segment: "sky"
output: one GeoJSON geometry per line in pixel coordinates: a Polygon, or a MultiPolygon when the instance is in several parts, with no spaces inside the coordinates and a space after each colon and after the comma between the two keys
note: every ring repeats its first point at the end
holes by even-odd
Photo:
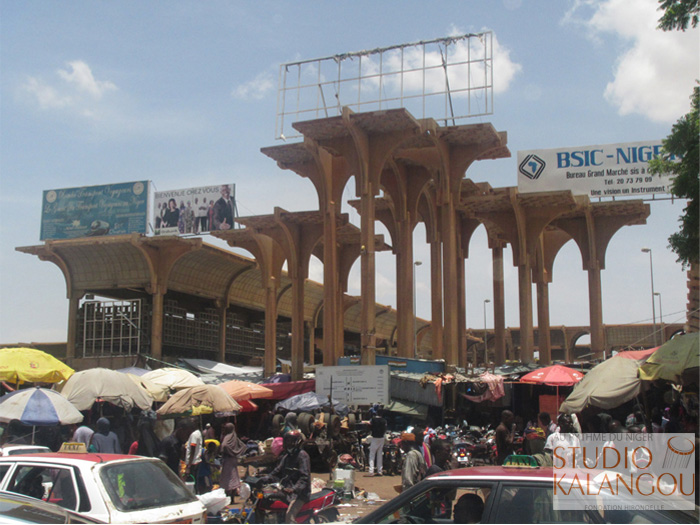
{"type": "MultiPolygon", "coordinates": [[[[698,30],[665,33],[655,28],[659,15],[656,0],[529,0],[296,2],[188,1],[55,2],[0,0],[0,343],[65,341],[68,310],[64,277],[56,265],[16,251],[15,247],[39,245],[42,190],[147,180],[159,191],[234,182],[241,216],[272,213],[275,205],[290,211],[316,210],[319,205],[311,182],[280,168],[259,149],[280,144],[275,134],[279,64],[468,33],[494,32],[494,114],[466,119],[462,124],[491,122],[497,130],[507,132],[511,158],[476,162],[465,177],[497,187],[517,185],[517,151],[665,139],[673,124],[691,108],[689,98],[699,74],[698,30]]],[[[652,322],[651,276],[665,322],[684,322],[687,298],[686,273],[667,246],[685,202],[656,197],[646,225],[625,227],[611,239],[602,276],[603,320],[606,324],[652,322]],[[652,260],[641,248],[651,248],[652,260]]],[[[588,325],[588,286],[579,251],[571,240],[556,257],[550,291],[550,324],[554,325],[588,325]]],[[[474,233],[466,266],[468,328],[493,327],[492,305],[491,258],[483,226],[474,233]]],[[[416,290],[417,314],[430,319],[429,251],[421,224],[415,230],[416,290]]],[[[377,302],[396,306],[395,259],[389,252],[377,255],[377,302]]],[[[509,247],[505,252],[506,326],[518,326],[517,273],[509,247]]],[[[350,274],[349,293],[360,294],[359,260],[350,274]]],[[[322,266],[314,260],[310,278],[322,281],[322,266]]],[[[344,203],[355,197],[353,182],[344,192],[344,203]]],[[[345,203],[352,222],[359,225],[359,216],[345,203]]]]}

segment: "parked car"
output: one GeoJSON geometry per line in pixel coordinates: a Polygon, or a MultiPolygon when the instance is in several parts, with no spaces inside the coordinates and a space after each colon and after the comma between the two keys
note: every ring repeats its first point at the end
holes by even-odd
{"type": "Polygon", "coordinates": [[[56,505],[25,496],[12,493],[0,492],[0,523],[6,524],[23,523],[39,523],[43,524],[74,523],[103,523],[85,516],[82,516],[56,505]]]}
{"type": "MultiPolygon", "coordinates": [[[[358,519],[353,523],[568,523],[698,523],[697,506],[694,512],[671,510],[555,510],[553,503],[553,471],[551,467],[523,468],[503,466],[484,466],[447,471],[430,476],[372,512],[358,519]],[[463,509],[477,512],[469,517],[462,515],[463,509]]],[[[616,503],[624,503],[624,497],[616,496],[616,503]]]]}
{"type": "Polygon", "coordinates": [[[0,458],[0,490],[21,494],[53,503],[67,509],[107,523],[203,523],[206,519],[206,508],[176,475],[159,459],[136,456],[79,452],[61,452],[10,456],[0,458]]]}
{"type": "Polygon", "coordinates": [[[8,444],[0,447],[0,456],[7,456],[21,454],[31,454],[36,453],[51,452],[50,448],[44,446],[38,445],[14,444],[8,444]]]}

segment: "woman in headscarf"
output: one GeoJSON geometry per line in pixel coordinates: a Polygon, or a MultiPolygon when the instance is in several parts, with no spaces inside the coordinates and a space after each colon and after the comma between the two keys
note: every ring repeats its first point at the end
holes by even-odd
{"type": "Polygon", "coordinates": [[[137,430],[138,435],[136,453],[137,455],[149,457],[158,457],[160,453],[160,441],[156,435],[153,428],[153,424],[156,420],[156,416],[155,412],[148,410],[143,413],[138,421],[137,430]]]}
{"type": "Polygon", "coordinates": [[[108,453],[121,454],[122,452],[118,439],[115,433],[110,430],[110,423],[108,419],[104,417],[98,419],[96,426],[96,430],[92,438],[91,447],[94,447],[96,453],[108,453]]]}
{"type": "Polygon", "coordinates": [[[222,469],[220,477],[220,485],[231,498],[233,502],[241,483],[238,471],[238,457],[242,455],[246,450],[246,446],[238,437],[233,423],[230,422],[225,424],[223,428],[221,445],[222,463],[222,469]]]}

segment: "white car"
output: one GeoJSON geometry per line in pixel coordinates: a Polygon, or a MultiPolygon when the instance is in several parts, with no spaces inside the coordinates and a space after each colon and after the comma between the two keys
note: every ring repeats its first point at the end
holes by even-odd
{"type": "Polygon", "coordinates": [[[206,508],[201,502],[169,468],[159,459],[122,455],[90,453],[64,453],[46,453],[0,457],[0,491],[22,494],[56,504],[64,508],[106,523],[204,523],[206,519],[206,508]]]}
{"type": "Polygon", "coordinates": [[[0,456],[8,456],[20,454],[32,454],[36,453],[51,452],[50,448],[44,446],[38,445],[12,444],[0,447],[0,456]]]}

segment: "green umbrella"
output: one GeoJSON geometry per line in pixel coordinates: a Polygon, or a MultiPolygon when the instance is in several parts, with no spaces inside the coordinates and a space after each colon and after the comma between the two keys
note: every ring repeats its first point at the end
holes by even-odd
{"type": "Polygon", "coordinates": [[[683,379],[691,377],[697,382],[698,369],[700,365],[699,342],[700,333],[690,333],[674,337],[659,347],[639,369],[639,377],[644,380],[655,380],[659,379],[666,380],[679,384],[683,384],[683,379]]]}

